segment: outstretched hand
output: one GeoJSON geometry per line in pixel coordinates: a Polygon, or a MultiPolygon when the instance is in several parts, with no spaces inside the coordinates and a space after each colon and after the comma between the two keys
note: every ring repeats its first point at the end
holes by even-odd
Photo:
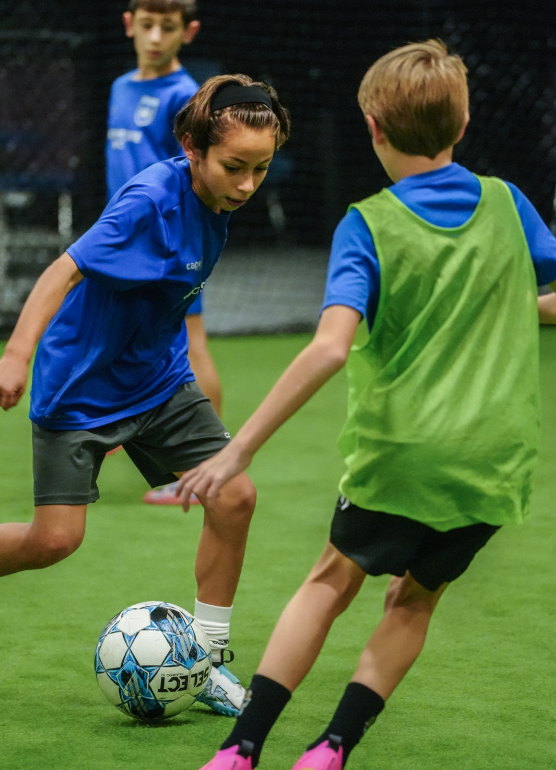
{"type": "Polygon", "coordinates": [[[190,505],[189,501],[191,494],[195,493],[202,502],[212,508],[215,504],[220,490],[226,482],[246,469],[251,461],[252,457],[240,451],[232,441],[215,455],[194,468],[182,474],[177,485],[176,494],[181,497],[183,510],[187,512],[190,505]]]}
{"type": "Polygon", "coordinates": [[[248,467],[253,456],[278,428],[312,397],[323,384],[343,366],[349,354],[361,317],[360,313],[353,308],[342,305],[333,305],[324,309],[314,338],[294,360],[271,390],[262,403],[227,446],[211,458],[183,474],[178,482],[177,492],[181,497],[183,510],[188,512],[190,494],[194,492],[203,504],[214,508],[220,490],[225,483],[248,467]]]}
{"type": "Polygon", "coordinates": [[[16,405],[24,393],[26,388],[28,373],[28,365],[26,361],[15,356],[5,353],[0,360],[0,407],[6,411],[16,405]]]}

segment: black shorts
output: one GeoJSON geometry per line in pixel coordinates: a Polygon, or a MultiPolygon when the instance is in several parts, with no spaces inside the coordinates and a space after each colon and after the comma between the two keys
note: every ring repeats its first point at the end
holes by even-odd
{"type": "Polygon", "coordinates": [[[467,569],[476,554],[500,527],[482,523],[440,532],[425,524],[397,515],[362,509],[340,496],[333,519],[330,538],[331,542],[340,552],[354,561],[368,574],[374,576],[390,574],[402,577],[408,571],[416,581],[430,591],[435,591],[444,583],[453,581],[467,569]]]}
{"type": "Polygon", "coordinates": [[[137,468],[152,487],[176,481],[175,473],[190,469],[216,453],[229,442],[230,437],[211,404],[193,380],[181,386],[174,396],[158,406],[139,414],[88,430],[47,430],[33,423],[33,461],[35,505],[80,505],[95,502],[99,497],[97,478],[106,453],[121,444],[137,468]]]}

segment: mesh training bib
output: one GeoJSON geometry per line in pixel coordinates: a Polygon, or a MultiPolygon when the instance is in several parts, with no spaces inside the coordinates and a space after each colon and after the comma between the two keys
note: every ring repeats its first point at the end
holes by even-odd
{"type": "Polygon", "coordinates": [[[372,232],[381,270],[380,301],[371,334],[363,346],[353,349],[348,362],[348,417],[339,441],[348,468],[340,483],[340,491],[356,505],[418,520],[442,531],[483,521],[495,525],[521,522],[527,516],[539,438],[538,327],[536,277],[524,233],[509,188],[497,178],[481,178],[482,195],[473,216],[461,227],[443,228],[432,225],[413,213],[387,189],[355,205],[372,232]]]}

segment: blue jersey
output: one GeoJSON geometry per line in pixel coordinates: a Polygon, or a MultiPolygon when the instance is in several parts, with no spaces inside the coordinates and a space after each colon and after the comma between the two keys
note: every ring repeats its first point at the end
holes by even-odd
{"type": "MultiPolygon", "coordinates": [[[[371,232],[358,211],[352,208],[342,220],[336,230],[333,240],[323,309],[334,304],[346,305],[359,311],[371,328],[378,304],[380,289],[380,267],[371,232]]],[[[441,227],[457,227],[463,225],[472,215],[480,199],[481,185],[477,177],[456,162],[435,171],[404,178],[389,188],[411,211],[432,224],[441,227]]],[[[534,207],[521,191],[511,183],[506,183],[511,191],[522,224],[533,262],[539,286],[556,280],[556,240],[534,207]]]]}
{"type": "Polygon", "coordinates": [[[175,158],[151,166],[135,177],[112,198],[97,223],[67,250],[85,277],[67,296],[43,335],[36,354],[31,395],[31,419],[43,427],[56,430],[94,428],[147,410],[169,399],[184,382],[194,379],[187,357],[187,336],[184,317],[189,307],[202,290],[225,244],[229,214],[216,214],[193,192],[188,160],[175,158]]]}
{"type": "Polygon", "coordinates": [[[173,134],[173,121],[179,111],[198,90],[198,85],[182,67],[179,71],[151,80],[134,80],[138,70],[123,75],[114,81],[110,94],[106,156],[108,197],[112,197],[122,186],[138,173],[154,163],[182,154],[181,148],[173,134]]]}

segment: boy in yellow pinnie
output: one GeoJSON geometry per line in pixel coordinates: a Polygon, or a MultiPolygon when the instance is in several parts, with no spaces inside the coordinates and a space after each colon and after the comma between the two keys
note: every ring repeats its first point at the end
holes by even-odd
{"type": "Polygon", "coordinates": [[[346,465],[328,544],[310,574],[282,614],[247,693],[234,729],[204,770],[250,770],[257,765],[264,741],[295,689],[311,668],[334,620],[351,603],[367,575],[392,574],[382,618],[363,651],[354,674],[329,724],[313,739],[293,770],[339,770],[421,652],[433,610],[447,586],[467,569],[475,555],[502,525],[521,523],[527,517],[539,437],[538,336],[537,285],[556,280],[556,241],[529,201],[515,186],[493,177],[478,177],[452,161],[453,146],[462,138],[468,119],[468,94],[465,64],[439,41],[431,40],[396,49],[378,60],[363,77],[358,99],[371,133],[375,152],[394,184],[350,208],[334,235],[324,307],[315,337],[287,369],[257,411],[223,450],[183,476],[179,482],[185,507],[192,491],[213,500],[224,482],[248,466],[259,447],[347,361],[349,388],[348,418],[339,441],[346,465]],[[364,316],[371,332],[366,343],[349,354],[358,324],[364,316]]]}

